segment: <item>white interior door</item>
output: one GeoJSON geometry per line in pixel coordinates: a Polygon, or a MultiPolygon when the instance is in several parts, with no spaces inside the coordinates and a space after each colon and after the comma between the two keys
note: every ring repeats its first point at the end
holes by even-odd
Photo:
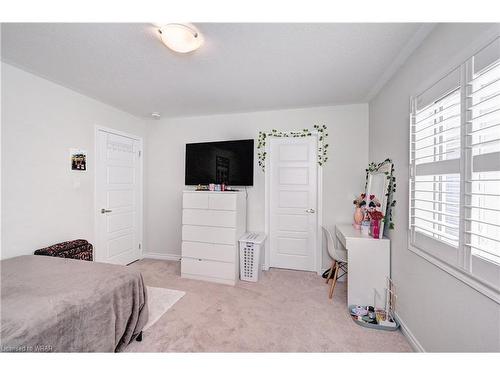
{"type": "Polygon", "coordinates": [[[96,248],[95,253],[96,261],[125,265],[141,258],[142,226],[142,164],[141,160],[142,146],[141,140],[113,133],[109,131],[97,129],[96,162],[96,248]]]}
{"type": "Polygon", "coordinates": [[[291,138],[270,138],[269,145],[269,216],[269,225],[270,267],[274,267],[310,271],[315,271],[318,238],[317,193],[318,189],[317,150],[317,137],[291,138]]]}

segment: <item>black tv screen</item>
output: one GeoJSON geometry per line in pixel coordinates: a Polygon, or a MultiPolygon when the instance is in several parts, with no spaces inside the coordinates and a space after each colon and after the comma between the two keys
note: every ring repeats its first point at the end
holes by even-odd
{"type": "Polygon", "coordinates": [[[247,140],[228,141],[186,144],[185,177],[185,185],[193,185],[214,183],[219,184],[223,183],[230,186],[253,186],[254,144],[254,139],[247,140]]]}

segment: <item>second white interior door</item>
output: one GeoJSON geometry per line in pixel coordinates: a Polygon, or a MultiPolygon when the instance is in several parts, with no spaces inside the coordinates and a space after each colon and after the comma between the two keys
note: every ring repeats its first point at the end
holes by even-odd
{"type": "Polygon", "coordinates": [[[310,271],[315,271],[317,247],[317,224],[317,137],[305,137],[303,138],[270,138],[269,151],[269,199],[269,222],[270,267],[274,267],[310,271]]]}
{"type": "Polygon", "coordinates": [[[97,135],[96,190],[96,227],[97,231],[96,256],[96,261],[112,263],[125,265],[141,258],[142,216],[142,164],[140,160],[142,146],[140,140],[98,129],[97,135]]]}

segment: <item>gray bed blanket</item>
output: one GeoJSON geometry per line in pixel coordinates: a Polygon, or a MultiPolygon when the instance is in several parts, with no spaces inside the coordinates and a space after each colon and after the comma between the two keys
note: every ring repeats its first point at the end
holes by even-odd
{"type": "Polygon", "coordinates": [[[0,261],[1,297],[0,313],[1,317],[0,348],[3,352],[27,351],[80,352],[110,352],[123,350],[141,331],[148,319],[146,288],[141,273],[129,267],[86,261],[43,256],[21,256],[0,261]]]}

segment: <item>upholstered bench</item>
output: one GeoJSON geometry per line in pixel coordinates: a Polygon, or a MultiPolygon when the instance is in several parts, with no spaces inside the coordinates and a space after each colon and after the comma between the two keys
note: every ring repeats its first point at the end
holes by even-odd
{"type": "Polygon", "coordinates": [[[41,249],[35,251],[34,254],[36,255],[53,256],[65,258],[77,259],[91,261],[93,260],[93,246],[85,240],[81,239],[76,240],[63,242],[41,249]]]}

